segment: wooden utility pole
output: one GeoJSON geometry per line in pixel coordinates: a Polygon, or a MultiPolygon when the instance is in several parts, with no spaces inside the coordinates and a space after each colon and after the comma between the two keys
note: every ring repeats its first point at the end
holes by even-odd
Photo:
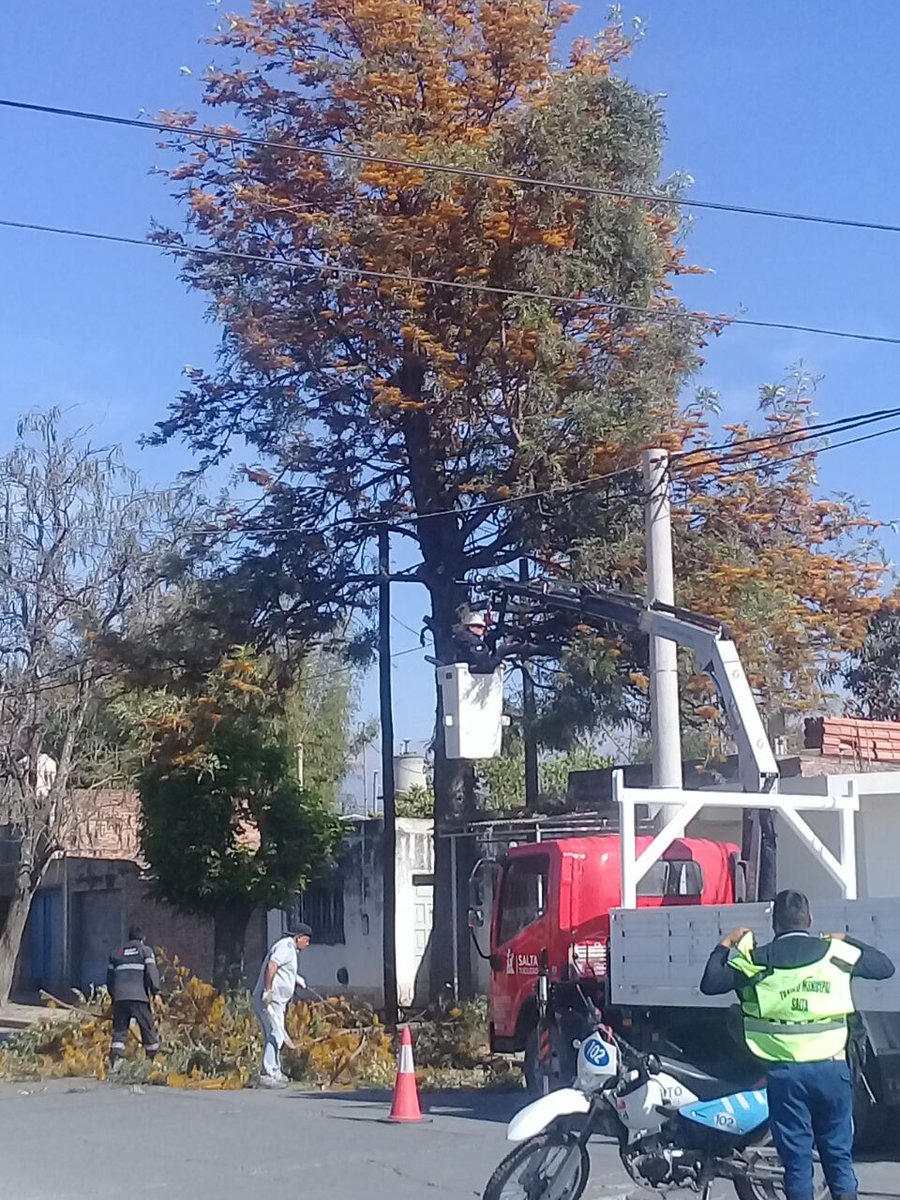
{"type": "Polygon", "coordinates": [[[385,1018],[387,1026],[395,1026],[398,1020],[398,999],[396,961],[396,830],[391,662],[390,609],[390,557],[389,532],[386,526],[380,526],[378,533],[378,557],[379,635],[378,640],[383,812],[383,979],[385,1018]]]}
{"type": "MultiPolygon", "coordinates": [[[[525,777],[525,808],[531,812],[537,809],[539,797],[539,780],[538,749],[535,730],[536,706],[534,684],[528,663],[523,661],[522,667],[523,689],[523,734],[525,777]]],[[[528,583],[529,578],[529,564],[527,558],[520,558],[519,563],[519,581],[528,583]]]]}

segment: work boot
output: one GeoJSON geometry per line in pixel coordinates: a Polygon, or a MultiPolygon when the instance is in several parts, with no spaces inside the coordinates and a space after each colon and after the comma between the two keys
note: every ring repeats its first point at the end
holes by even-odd
{"type": "Polygon", "coordinates": [[[260,1075],[258,1082],[258,1086],[269,1089],[285,1089],[288,1085],[287,1080],[273,1076],[267,1075],[260,1075]]]}

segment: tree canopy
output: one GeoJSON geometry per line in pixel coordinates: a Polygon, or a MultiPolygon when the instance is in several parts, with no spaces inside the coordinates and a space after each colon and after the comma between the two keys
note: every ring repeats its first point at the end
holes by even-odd
{"type": "Polygon", "coordinates": [[[281,907],[330,862],[342,828],[330,804],[314,791],[301,788],[281,721],[282,707],[271,673],[248,647],[236,647],[208,677],[203,693],[180,697],[164,692],[145,695],[141,717],[144,766],[139,778],[142,818],[140,844],[152,869],[156,893],[182,910],[213,916],[216,935],[215,971],[218,984],[233,982],[242,972],[244,936],[249,918],[258,906],[281,907]]]}
{"type": "Polygon", "coordinates": [[[172,558],[183,552],[192,535],[194,503],[181,492],[149,492],[125,466],[120,450],[93,444],[86,432],[66,433],[59,410],[30,414],[19,421],[14,447],[0,459],[0,831],[18,846],[14,891],[0,938],[0,1003],[6,1001],[31,902],[50,859],[62,846],[74,819],[68,793],[91,769],[85,731],[98,722],[110,668],[100,647],[108,636],[121,636],[143,622],[146,612],[156,604],[172,558]]]}
{"type": "Polygon", "coordinates": [[[896,609],[896,594],[891,601],[872,615],[864,639],[847,664],[843,681],[849,689],[859,715],[865,719],[889,721],[900,721],[900,612],[896,609]]]}
{"type": "MultiPolygon", "coordinates": [[[[575,7],[558,0],[313,0],[303,4],[255,0],[248,15],[232,16],[214,42],[230,62],[207,71],[204,102],[235,121],[198,131],[196,113],[167,113],[178,164],[169,171],[191,235],[163,229],[156,236],[179,257],[186,284],[208,296],[210,313],[224,328],[218,368],[194,372],[156,436],[186,438],[203,463],[222,459],[239,433],[262,461],[251,468],[263,495],[250,516],[228,515],[255,545],[242,571],[289,585],[290,603],[270,610],[281,626],[326,606],[359,602],[375,526],[384,524],[410,547],[410,574],[428,588],[436,654],[447,661],[464,578],[531,553],[548,568],[641,584],[639,451],[660,443],[675,451],[709,446],[711,432],[702,411],[677,412],[679,391],[696,366],[704,340],[722,324],[684,311],[672,290],[679,275],[690,271],[675,203],[680,180],[660,181],[664,130],[659,103],[614,72],[632,44],[620,21],[558,58],[557,44],[575,7]]],[[[775,435],[734,475],[701,452],[678,463],[685,484],[679,550],[685,601],[746,623],[762,681],[772,683],[770,663],[785,649],[781,692],[804,690],[822,655],[823,605],[843,598],[851,611],[830,624],[848,640],[857,633],[867,580],[858,561],[840,562],[831,541],[807,540],[813,480],[808,465],[793,473],[775,435]]],[[[566,664],[563,696],[576,716],[580,677],[609,708],[640,707],[641,649],[612,636],[566,664]]],[[[431,977],[437,990],[450,975],[451,878],[447,840],[436,843],[435,935],[431,977]]],[[[439,738],[434,766],[437,820],[463,817],[475,803],[474,773],[444,759],[439,738]]],[[[779,408],[773,436],[803,418],[779,408]]]]}
{"type": "MultiPolygon", "coordinates": [[[[226,454],[237,429],[264,458],[267,503],[250,524],[266,554],[287,576],[327,560],[329,580],[346,595],[373,533],[372,519],[387,521],[420,552],[416,573],[429,590],[437,654],[447,658],[465,574],[512,561],[525,545],[555,549],[588,529],[616,540],[615,481],[603,491],[568,489],[634,460],[635,448],[667,424],[704,329],[686,318],[670,290],[673,277],[687,268],[675,209],[666,199],[641,207],[619,197],[521,185],[504,176],[525,173],[611,189],[653,189],[660,170],[663,133],[657,102],[612,73],[611,66],[631,48],[623,27],[614,23],[595,43],[576,43],[566,64],[555,60],[554,40],[575,9],[559,0],[513,0],[502,4],[460,0],[277,4],[261,0],[214,40],[240,61],[208,72],[205,100],[236,112],[242,133],[269,144],[174,133],[183,161],[171,171],[193,230],[221,255],[186,255],[183,270],[188,284],[209,294],[212,313],[224,326],[222,367],[212,375],[197,371],[158,436],[186,436],[205,461],[226,454]],[[445,174],[375,160],[414,159],[472,168],[475,174],[445,174]],[[500,180],[480,178],[478,169],[499,172],[500,180]]],[[[438,754],[435,779],[439,818],[461,813],[474,799],[471,777],[438,754]]],[[[439,960],[451,907],[445,845],[438,845],[434,979],[438,988],[449,967],[439,960]]],[[[177,251],[186,240],[170,230],[159,238],[177,251]]],[[[172,127],[194,125],[195,114],[170,115],[172,127]]]]}

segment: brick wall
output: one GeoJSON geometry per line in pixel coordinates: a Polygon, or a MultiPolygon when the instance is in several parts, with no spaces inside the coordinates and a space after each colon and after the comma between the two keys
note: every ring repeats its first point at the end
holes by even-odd
{"type": "Polygon", "coordinates": [[[149,943],[164,950],[170,962],[176,957],[196,975],[208,981],[212,976],[213,956],[213,927],[210,919],[180,913],[171,906],[152,899],[148,884],[135,869],[126,882],[125,895],[126,923],[140,925],[149,943]]]}
{"type": "MultiPolygon", "coordinates": [[[[148,882],[141,878],[139,835],[139,800],[135,792],[111,789],[75,790],[71,796],[71,818],[66,845],[71,870],[72,890],[106,887],[121,893],[123,930],[133,924],[139,925],[150,942],[164,950],[169,960],[175,957],[202,979],[211,979],[213,964],[213,924],[211,919],[181,914],[169,905],[153,900],[148,882]]],[[[266,912],[261,908],[255,913],[248,926],[245,954],[247,980],[253,983],[266,948],[266,912]]]]}
{"type": "Polygon", "coordinates": [[[71,793],[69,800],[69,826],[65,839],[65,849],[72,857],[138,861],[140,857],[139,839],[140,806],[137,794],[131,791],[111,789],[76,790],[71,793]]]}
{"type": "MultiPolygon", "coordinates": [[[[207,980],[212,978],[214,937],[212,919],[198,916],[181,914],[170,905],[156,901],[150,894],[149,884],[135,872],[126,882],[125,897],[127,924],[137,924],[142,928],[148,941],[164,950],[170,962],[176,957],[198,977],[207,980]]],[[[245,945],[245,981],[250,987],[254,983],[263,957],[266,951],[266,912],[261,907],[254,914],[249,923],[245,945]]]]}

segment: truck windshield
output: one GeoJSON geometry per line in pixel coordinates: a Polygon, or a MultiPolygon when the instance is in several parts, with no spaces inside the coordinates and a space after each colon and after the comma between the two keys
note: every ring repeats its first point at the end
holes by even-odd
{"type": "Polygon", "coordinates": [[[692,860],[664,860],[653,864],[638,885],[637,892],[638,896],[651,897],[701,897],[703,890],[703,875],[701,865],[692,860]]]}
{"type": "Polygon", "coordinates": [[[498,938],[501,943],[509,941],[525,928],[541,917],[545,910],[548,876],[548,858],[534,858],[513,860],[506,869],[503,877],[498,925],[498,938]]]}

